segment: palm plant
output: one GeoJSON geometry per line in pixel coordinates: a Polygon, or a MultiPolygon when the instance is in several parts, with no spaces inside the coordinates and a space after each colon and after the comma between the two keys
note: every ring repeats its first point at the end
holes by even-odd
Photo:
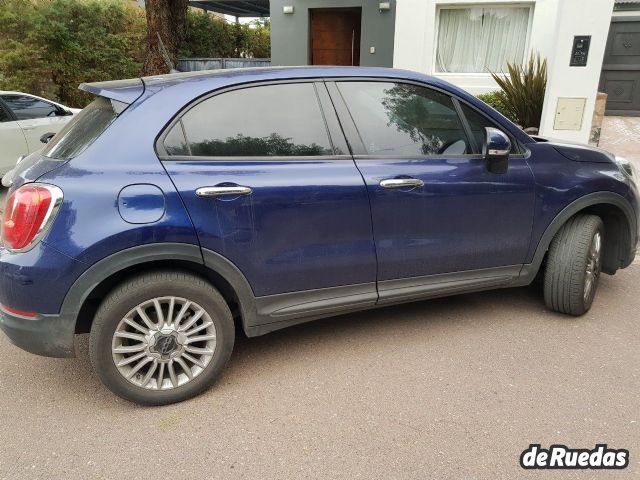
{"type": "Polygon", "coordinates": [[[525,128],[534,127],[539,128],[541,120],[547,81],[547,59],[542,60],[539,54],[532,54],[527,64],[523,66],[509,63],[507,65],[508,73],[492,73],[492,77],[502,89],[495,94],[508,111],[512,112],[518,124],[525,128]]]}

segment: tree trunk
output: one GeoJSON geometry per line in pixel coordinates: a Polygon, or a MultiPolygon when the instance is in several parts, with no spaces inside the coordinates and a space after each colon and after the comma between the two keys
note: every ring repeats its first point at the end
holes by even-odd
{"type": "Polygon", "coordinates": [[[176,64],[178,48],[184,37],[186,25],[186,17],[188,0],[146,0],[145,4],[148,34],[147,35],[147,51],[142,74],[146,76],[168,73],[176,64]]]}

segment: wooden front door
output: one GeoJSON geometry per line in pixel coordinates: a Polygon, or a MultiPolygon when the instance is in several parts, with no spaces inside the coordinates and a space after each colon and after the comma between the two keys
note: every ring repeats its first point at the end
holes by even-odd
{"type": "Polygon", "coordinates": [[[314,65],[326,65],[359,66],[360,62],[360,46],[361,8],[356,9],[310,9],[311,40],[310,63],[314,65]]]}

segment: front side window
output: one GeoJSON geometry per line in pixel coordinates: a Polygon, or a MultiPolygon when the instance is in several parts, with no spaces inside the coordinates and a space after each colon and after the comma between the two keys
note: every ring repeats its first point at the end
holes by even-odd
{"type": "Polygon", "coordinates": [[[25,95],[7,94],[0,97],[13,112],[18,120],[25,120],[50,117],[58,115],[59,108],[55,105],[37,98],[25,95]]]}
{"type": "Polygon", "coordinates": [[[461,106],[463,113],[467,120],[470,129],[477,147],[483,154],[486,153],[486,148],[487,138],[486,127],[495,127],[495,124],[494,124],[471,108],[463,104],[461,106]]]}
{"type": "Polygon", "coordinates": [[[55,159],[70,159],[80,154],[104,132],[117,116],[112,103],[109,99],[102,97],[98,97],[64,126],[64,128],[49,141],[42,152],[44,156],[55,159]]]}
{"type": "MultiPolygon", "coordinates": [[[[467,120],[472,135],[476,144],[477,151],[486,154],[486,144],[487,138],[486,127],[498,128],[503,131],[505,130],[489,119],[467,105],[461,103],[461,108],[464,116],[467,120]]],[[[517,143],[512,138],[512,153],[518,153],[519,151],[517,143]]]]}
{"type": "Polygon", "coordinates": [[[340,82],[339,88],[355,122],[368,155],[387,156],[461,155],[474,152],[450,96],[434,90],[410,84],[378,82],[340,82]]]}
{"type": "Polygon", "coordinates": [[[295,83],[253,87],[226,92],[206,99],[185,113],[182,118],[170,131],[164,141],[165,149],[169,155],[185,155],[211,157],[260,157],[283,156],[315,156],[332,155],[333,151],[314,85],[310,83],[295,83]]]}
{"type": "Polygon", "coordinates": [[[439,25],[436,64],[437,72],[466,73],[502,72],[507,70],[507,63],[523,63],[528,33],[530,9],[526,7],[483,8],[478,6],[470,8],[442,8],[439,12],[439,25]]]}

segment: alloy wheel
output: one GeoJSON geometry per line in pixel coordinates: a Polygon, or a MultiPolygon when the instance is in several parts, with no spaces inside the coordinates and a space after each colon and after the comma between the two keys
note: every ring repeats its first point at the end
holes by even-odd
{"type": "Polygon", "coordinates": [[[601,261],[602,239],[601,233],[599,231],[594,234],[588,253],[584,289],[584,302],[588,304],[592,301],[595,294],[596,289],[601,269],[601,261]]]}
{"type": "Polygon", "coordinates": [[[214,323],[208,313],[196,303],[184,298],[170,296],[155,298],[141,303],[130,311],[119,323],[113,335],[112,346],[112,356],[119,373],[131,383],[143,388],[153,390],[171,390],[186,384],[202,373],[212,359],[216,349],[216,329],[214,323]]]}

